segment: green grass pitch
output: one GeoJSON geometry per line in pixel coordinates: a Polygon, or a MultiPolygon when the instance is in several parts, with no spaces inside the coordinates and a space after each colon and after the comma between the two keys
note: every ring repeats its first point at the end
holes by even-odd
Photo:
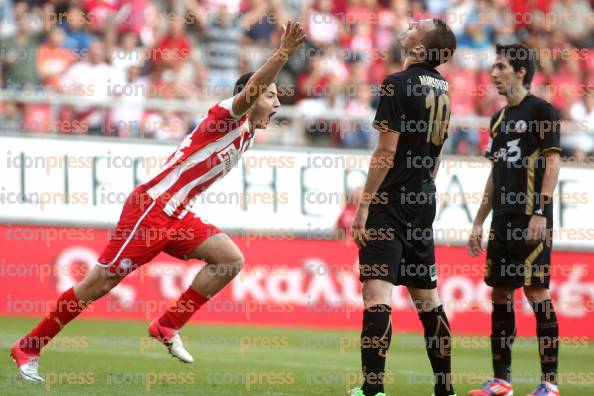
{"type": "MultiPolygon", "coordinates": [[[[184,364],[169,356],[165,348],[145,337],[147,322],[80,320],[72,323],[47,348],[41,360],[41,373],[46,376],[46,385],[23,383],[9,355],[9,346],[20,336],[31,329],[37,320],[31,319],[1,317],[0,322],[0,339],[2,350],[2,375],[0,379],[0,395],[183,395],[316,395],[344,395],[347,389],[358,385],[360,380],[358,333],[350,331],[228,326],[188,325],[183,332],[188,348],[196,360],[193,364],[184,364]]],[[[386,389],[388,395],[411,396],[430,396],[432,392],[430,368],[421,335],[395,333],[387,362],[386,389]]],[[[579,340],[569,340],[562,344],[560,359],[561,395],[566,396],[594,395],[594,344],[579,340]]],[[[490,374],[490,354],[486,337],[454,337],[453,368],[458,395],[463,395],[490,374]]],[[[513,356],[514,391],[516,396],[523,396],[535,387],[539,371],[536,340],[520,337],[514,345],[513,356]]]]}

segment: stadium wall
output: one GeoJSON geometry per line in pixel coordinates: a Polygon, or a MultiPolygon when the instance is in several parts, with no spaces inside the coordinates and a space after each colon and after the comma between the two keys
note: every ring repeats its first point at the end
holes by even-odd
{"type": "MultiPolygon", "coordinates": [[[[246,266],[239,277],[195,316],[194,321],[242,324],[358,328],[361,320],[361,301],[357,270],[357,248],[349,241],[329,238],[346,196],[345,192],[362,183],[367,165],[365,153],[323,150],[292,150],[276,148],[251,150],[234,170],[216,185],[196,207],[198,213],[232,234],[246,257],[246,266]]],[[[109,228],[117,220],[123,199],[133,186],[154,174],[175,146],[101,139],[94,141],[73,139],[6,136],[0,138],[3,149],[0,158],[0,284],[5,296],[0,315],[42,315],[56,295],[73,285],[93,264],[109,237],[109,228]]],[[[489,289],[483,284],[484,257],[470,258],[463,247],[488,171],[487,161],[452,158],[443,162],[437,183],[441,199],[436,223],[439,290],[456,332],[472,334],[489,334],[489,289]]],[[[552,290],[563,334],[569,337],[594,339],[594,252],[592,246],[592,184],[583,183],[593,177],[593,169],[564,166],[561,172],[555,222],[558,228],[553,257],[552,290]]],[[[185,263],[161,253],[152,263],[131,275],[106,298],[91,307],[85,317],[149,320],[161,312],[189,283],[202,264],[198,262],[185,263]]],[[[421,331],[420,324],[403,288],[397,288],[394,295],[395,327],[401,331],[421,331]]],[[[522,296],[518,300],[519,334],[534,335],[533,313],[522,296]]]]}

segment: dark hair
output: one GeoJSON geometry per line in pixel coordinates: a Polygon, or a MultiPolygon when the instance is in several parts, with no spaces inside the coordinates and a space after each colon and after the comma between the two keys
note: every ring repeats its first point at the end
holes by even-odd
{"type": "Polygon", "coordinates": [[[505,57],[513,68],[516,73],[523,67],[527,71],[523,79],[523,85],[527,88],[529,88],[535,72],[535,65],[536,53],[531,49],[521,44],[514,44],[506,45],[496,44],[496,54],[505,57]]]}
{"type": "Polygon", "coordinates": [[[435,67],[450,60],[453,55],[456,48],[456,37],[447,24],[440,19],[434,17],[433,21],[435,28],[427,32],[423,38],[422,43],[425,47],[427,51],[425,62],[431,67],[435,67]]]}
{"type": "Polygon", "coordinates": [[[245,87],[250,78],[253,76],[254,72],[250,72],[243,74],[236,82],[234,86],[233,93],[233,95],[236,95],[240,93],[245,87]]]}

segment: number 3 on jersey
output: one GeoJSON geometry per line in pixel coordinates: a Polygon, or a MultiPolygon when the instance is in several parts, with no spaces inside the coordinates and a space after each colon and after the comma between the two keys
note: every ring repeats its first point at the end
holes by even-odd
{"type": "Polygon", "coordinates": [[[514,162],[521,158],[521,149],[519,146],[520,139],[519,138],[507,142],[507,146],[506,161],[509,162],[514,162]]]}
{"type": "Polygon", "coordinates": [[[427,142],[431,141],[434,145],[442,145],[445,138],[445,134],[447,130],[450,117],[450,97],[446,94],[442,94],[438,96],[436,101],[435,92],[432,90],[426,98],[425,102],[426,108],[430,111],[427,130],[427,142]]]}

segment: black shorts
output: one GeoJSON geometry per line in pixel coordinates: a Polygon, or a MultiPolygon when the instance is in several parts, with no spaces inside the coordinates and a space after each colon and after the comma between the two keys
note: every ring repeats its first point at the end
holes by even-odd
{"type": "Polygon", "coordinates": [[[487,255],[485,281],[491,287],[516,288],[527,286],[540,286],[548,288],[550,279],[552,240],[551,236],[553,223],[551,218],[547,218],[547,226],[549,237],[547,241],[543,241],[535,245],[528,245],[525,240],[526,232],[531,216],[523,215],[501,215],[493,217],[487,248],[487,255]]]}
{"type": "MultiPolygon", "coordinates": [[[[436,285],[437,274],[435,262],[435,253],[433,235],[433,224],[436,208],[434,199],[431,203],[420,205],[403,205],[398,202],[382,205],[371,205],[366,227],[369,238],[365,247],[360,248],[359,257],[360,281],[378,279],[388,281],[396,285],[402,285],[425,289],[434,289],[436,285]]],[[[434,192],[429,193],[434,196],[434,192]]]]}

